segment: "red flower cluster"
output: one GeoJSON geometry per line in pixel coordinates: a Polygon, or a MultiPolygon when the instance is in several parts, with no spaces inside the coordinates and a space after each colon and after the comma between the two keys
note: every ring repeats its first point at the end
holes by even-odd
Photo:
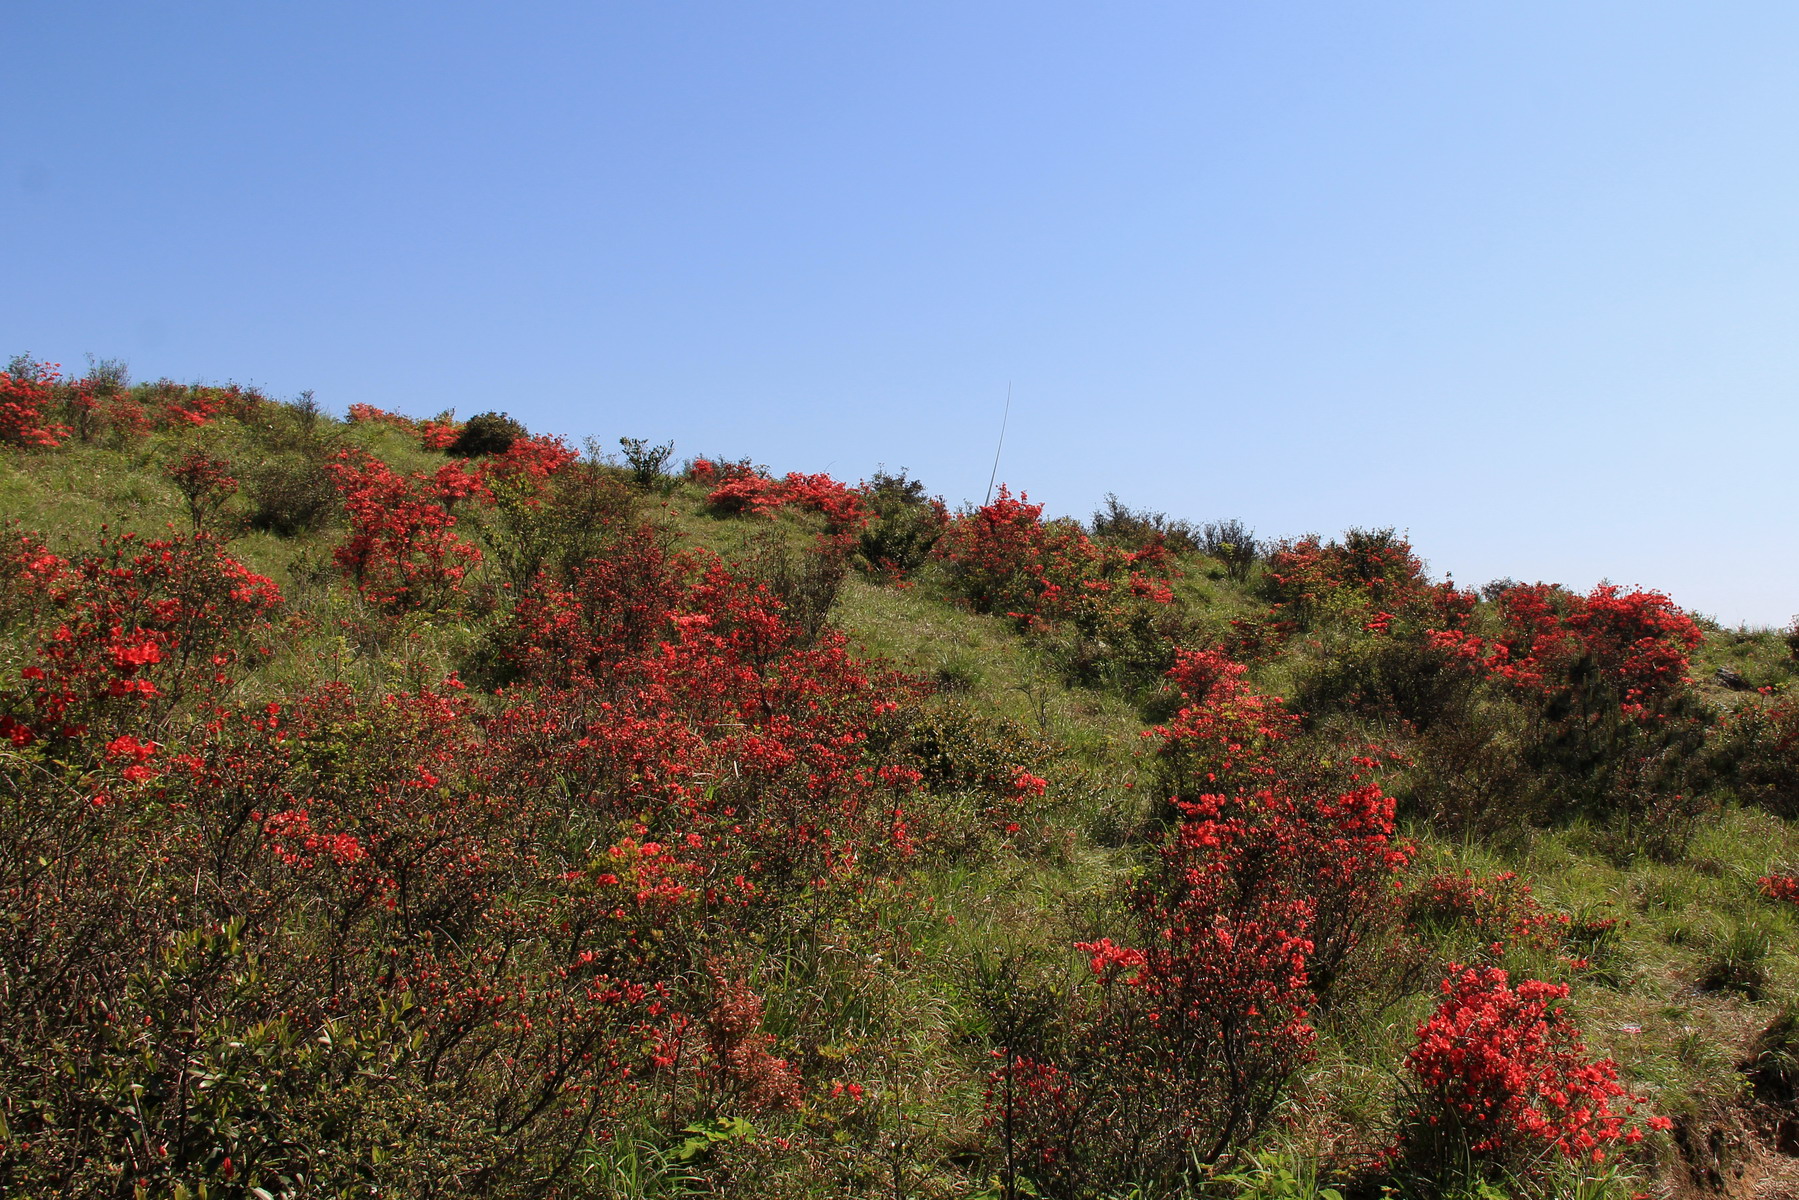
{"type": "Polygon", "coordinates": [[[1247,669],[1218,650],[1180,650],[1169,676],[1187,701],[1169,722],[1144,732],[1143,737],[1159,740],[1158,752],[1168,774],[1189,800],[1208,794],[1253,790],[1267,785],[1277,774],[1274,746],[1292,736],[1299,720],[1279,698],[1253,691],[1246,683],[1247,669]]]}
{"type": "MultiPolygon", "coordinates": [[[[1567,998],[1568,987],[1529,979],[1512,987],[1505,970],[1452,965],[1438,1009],[1418,1027],[1418,1041],[1405,1063],[1421,1084],[1428,1104],[1417,1116],[1425,1124],[1412,1135],[1426,1140],[1446,1130],[1463,1135],[1470,1154],[1491,1159],[1525,1158],[1549,1148],[1568,1158],[1602,1162],[1611,1147],[1641,1141],[1644,1132],[1630,1120],[1643,1099],[1629,1096],[1611,1059],[1591,1060],[1573,1022],[1555,1002],[1567,998]]],[[[1668,1119],[1652,1116],[1645,1122],[1650,1129],[1668,1129],[1668,1119]]]]}
{"type": "Polygon", "coordinates": [[[1770,898],[1799,905],[1799,874],[1789,873],[1777,873],[1762,877],[1759,881],[1762,893],[1770,898]]]}
{"type": "Polygon", "coordinates": [[[215,693],[231,682],[230,670],[246,651],[266,648],[271,636],[270,614],[282,600],[271,581],[244,568],[205,536],[143,540],[129,534],[104,537],[97,551],[67,561],[51,553],[32,537],[14,532],[7,548],[6,608],[27,613],[35,628],[35,653],[18,674],[22,689],[0,695],[0,733],[20,745],[41,737],[67,741],[104,730],[157,729],[186,698],[215,693]]]}
{"type": "Polygon", "coordinates": [[[369,423],[389,425],[417,438],[422,448],[437,451],[445,450],[455,442],[461,431],[458,424],[444,416],[422,420],[387,411],[365,403],[353,403],[348,407],[347,416],[350,423],[369,423]]]}
{"type": "Polygon", "coordinates": [[[823,515],[830,533],[846,533],[860,530],[869,520],[861,491],[823,474],[790,473],[778,480],[765,476],[745,462],[716,464],[706,459],[696,459],[690,468],[689,477],[697,482],[712,485],[706,503],[719,512],[766,516],[787,505],[823,515]]]}
{"type": "Polygon", "coordinates": [[[445,464],[434,476],[397,474],[378,459],[346,449],[326,466],[342,494],[351,525],[347,536],[334,550],[334,559],[349,574],[362,595],[372,603],[395,612],[440,606],[461,593],[467,571],[482,560],[479,548],[457,536],[451,508],[459,500],[486,490],[478,475],[465,471],[460,463],[445,464]]]}
{"type": "Polygon", "coordinates": [[[1578,664],[1590,664],[1601,679],[1617,688],[1626,712],[1641,716],[1685,683],[1690,654],[1704,639],[1699,627],[1663,594],[1651,591],[1624,592],[1614,585],[1602,584],[1584,597],[1541,583],[1513,587],[1498,595],[1497,606],[1505,632],[1487,639],[1457,628],[1430,631],[1430,642],[1473,669],[1506,681],[1523,690],[1549,695],[1572,686],[1578,664]]]}
{"type": "Polygon", "coordinates": [[[1063,619],[1115,592],[1166,605],[1174,596],[1163,572],[1168,560],[1166,548],[1158,542],[1136,552],[1094,542],[1073,520],[1042,521],[1043,505],[1029,503],[1027,494],[1014,497],[1003,484],[993,502],[964,513],[951,522],[933,546],[932,557],[943,563],[959,591],[981,612],[1001,612],[1025,622],[1063,619]]]}
{"type": "Polygon", "coordinates": [[[47,411],[53,400],[53,386],[58,378],[55,365],[50,364],[46,376],[36,379],[18,377],[0,371],[0,445],[47,448],[57,446],[70,432],[68,427],[49,421],[47,411]]]}
{"type": "Polygon", "coordinates": [[[698,558],[670,557],[653,536],[640,531],[612,558],[593,561],[566,587],[545,579],[517,604],[510,640],[512,657],[527,684],[502,718],[507,738],[532,745],[531,767],[572,797],[627,813],[652,813],[663,841],[695,835],[710,849],[708,904],[744,907],[794,883],[815,887],[857,874],[863,861],[912,853],[917,832],[906,808],[922,776],[907,764],[870,758],[867,733],[894,711],[895,697],[909,686],[898,678],[871,675],[848,654],[843,635],[827,631],[809,643],[782,616],[766,591],[698,558]]]}
{"type": "Polygon", "coordinates": [[[1180,819],[1151,871],[1131,892],[1137,944],[1123,946],[1109,937],[1078,944],[1102,985],[1102,998],[1075,1038],[1100,1056],[1086,1063],[1019,1056],[990,1080],[989,1102],[1020,1106],[989,1115],[1075,1187],[1075,1161],[1099,1144],[1129,1143],[1166,1171],[1171,1163],[1214,1162],[1252,1136],[1275,1108],[1289,1080],[1312,1054],[1311,1006],[1339,979],[1350,954],[1397,918],[1398,882],[1412,850],[1395,836],[1393,801],[1371,783],[1342,790],[1299,782],[1280,756],[1295,720],[1278,700],[1249,690],[1242,667],[1217,652],[1187,652],[1171,673],[1188,703],[1174,721],[1156,731],[1180,819]]]}

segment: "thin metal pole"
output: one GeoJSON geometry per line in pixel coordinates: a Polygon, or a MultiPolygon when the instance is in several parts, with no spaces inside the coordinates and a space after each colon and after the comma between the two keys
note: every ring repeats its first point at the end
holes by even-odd
{"type": "Polygon", "coordinates": [[[1008,387],[1001,429],[998,442],[984,506],[991,502],[992,494],[1005,433],[1008,420],[1012,386],[1011,381],[1008,381],[1008,387]]]}

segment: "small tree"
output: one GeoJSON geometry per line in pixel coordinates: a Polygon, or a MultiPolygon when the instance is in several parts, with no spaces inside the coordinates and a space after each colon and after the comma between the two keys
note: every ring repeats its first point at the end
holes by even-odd
{"type": "Polygon", "coordinates": [[[238,480],[229,473],[230,463],[210,456],[201,449],[189,451],[170,466],[167,473],[186,502],[193,529],[197,534],[209,518],[213,516],[238,489],[238,480]]]}
{"type": "Polygon", "coordinates": [[[663,469],[669,460],[674,450],[673,440],[652,447],[645,439],[622,437],[618,441],[622,448],[631,477],[632,485],[640,491],[649,492],[661,486],[665,478],[663,469]]]}

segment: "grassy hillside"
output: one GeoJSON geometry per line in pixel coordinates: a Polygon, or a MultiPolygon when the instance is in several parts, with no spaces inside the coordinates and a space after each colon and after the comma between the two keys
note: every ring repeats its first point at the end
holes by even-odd
{"type": "Polygon", "coordinates": [[[19,1195],[1090,1196],[1782,1196],[1799,1194],[1799,961],[1799,663],[1786,633],[1713,627],[1654,593],[1499,583],[1474,594],[1433,580],[1392,530],[1271,542],[1224,520],[1200,526],[1112,503],[1087,524],[1048,521],[1020,496],[953,513],[902,474],[853,485],[598,441],[583,455],[498,417],[414,419],[362,408],[346,420],[237,389],[53,378],[24,361],[0,380],[0,509],[11,515],[0,604],[0,890],[0,1190],[19,1195]]]}

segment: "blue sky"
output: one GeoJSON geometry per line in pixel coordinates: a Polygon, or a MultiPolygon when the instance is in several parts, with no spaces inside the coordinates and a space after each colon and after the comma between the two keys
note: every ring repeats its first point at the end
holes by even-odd
{"type": "Polygon", "coordinates": [[[1783,623],[1799,608],[1799,414],[1799,5],[1528,3],[757,3],[568,4],[8,4],[0,88],[0,356],[23,351],[78,367],[85,353],[127,359],[136,378],[242,380],[286,397],[309,388],[334,411],[359,401],[416,413],[504,409],[545,432],[675,439],[678,454],[720,454],[853,479],[903,465],[953,502],[984,492],[1008,381],[1015,397],[1000,475],[1058,512],[1086,515],[1105,494],[1195,520],[1237,515],[1267,535],[1399,525],[1436,569],[1470,585],[1498,577],[1653,585],[1726,622],[1783,623]]]}

